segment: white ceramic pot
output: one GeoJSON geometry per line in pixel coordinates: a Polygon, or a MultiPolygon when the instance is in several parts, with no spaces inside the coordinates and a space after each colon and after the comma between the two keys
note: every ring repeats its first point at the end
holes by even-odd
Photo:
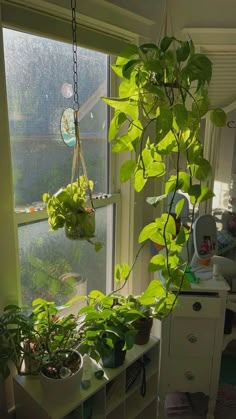
{"type": "Polygon", "coordinates": [[[60,379],[51,378],[47,376],[41,372],[40,375],[40,379],[45,396],[49,399],[53,401],[59,401],[63,400],[68,399],[74,396],[74,394],[80,392],[80,384],[82,379],[83,371],[83,357],[78,351],[72,350],[70,351],[77,354],[80,359],[80,367],[78,371],[71,375],[65,378],[58,378],[60,379]]]}

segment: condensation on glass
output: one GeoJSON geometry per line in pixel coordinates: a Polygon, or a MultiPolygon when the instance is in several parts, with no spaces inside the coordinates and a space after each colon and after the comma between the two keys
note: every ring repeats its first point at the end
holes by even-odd
{"type": "MultiPolygon", "coordinates": [[[[73,107],[73,82],[72,49],[71,45],[25,33],[4,29],[4,47],[11,149],[14,186],[15,208],[16,212],[42,211],[42,193],[47,192],[54,193],[61,187],[70,183],[73,152],[73,147],[67,147],[62,140],[60,130],[60,119],[65,108],[73,107]]],[[[22,302],[29,305],[34,298],[40,297],[55,301],[60,305],[77,295],[85,295],[92,289],[99,289],[105,292],[111,272],[113,221],[113,204],[96,210],[96,240],[104,242],[102,250],[96,254],[93,246],[85,241],[71,241],[66,238],[63,229],[56,232],[49,231],[48,221],[42,221],[36,216],[36,222],[18,225],[19,253],[21,276],[22,302]]],[[[99,97],[107,95],[108,55],[78,47],[78,69],[80,112],[80,132],[82,145],[87,165],[88,177],[94,180],[94,193],[99,194],[107,194],[108,177],[107,128],[107,113],[106,106],[99,97]]]]}
{"type": "MultiPolygon", "coordinates": [[[[85,295],[92,289],[98,289],[106,293],[106,287],[107,265],[106,261],[107,255],[107,235],[109,227],[107,221],[112,211],[112,206],[96,209],[96,239],[102,241],[104,245],[101,251],[97,253],[94,250],[93,246],[86,241],[69,240],[66,238],[63,230],[59,230],[55,232],[50,232],[47,221],[44,221],[20,226],[19,231],[19,254],[20,255],[22,303],[29,305],[34,298],[39,297],[54,301],[58,304],[63,304],[75,296],[80,295],[85,295]]],[[[78,301],[77,308],[82,304],[78,301]]]]}
{"type": "MultiPolygon", "coordinates": [[[[71,169],[73,148],[68,147],[63,143],[60,133],[60,120],[63,110],[68,107],[73,107],[73,93],[72,86],[73,82],[72,51],[71,45],[48,39],[10,30],[4,28],[4,48],[6,72],[8,105],[14,186],[15,206],[19,208],[40,202],[45,191],[52,193],[56,192],[60,186],[68,184],[71,179],[71,169]]],[[[107,193],[107,115],[106,106],[99,97],[107,95],[107,66],[108,58],[105,54],[82,48],[78,48],[78,69],[80,112],[80,133],[89,177],[95,180],[94,193],[107,193]]]]}

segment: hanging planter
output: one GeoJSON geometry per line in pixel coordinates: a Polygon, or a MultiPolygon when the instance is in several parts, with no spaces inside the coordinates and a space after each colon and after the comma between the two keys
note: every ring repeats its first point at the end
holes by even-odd
{"type": "Polygon", "coordinates": [[[94,237],[95,229],[95,211],[91,208],[85,208],[85,211],[77,214],[77,223],[75,226],[69,225],[70,226],[65,225],[65,234],[68,239],[75,240],[80,240],[89,239],[93,237],[94,237]]]}
{"type": "MultiPolygon", "coordinates": [[[[94,237],[95,231],[95,212],[92,206],[88,207],[86,196],[87,182],[84,176],[79,176],[78,182],[74,182],[61,189],[54,195],[47,193],[43,195],[43,199],[47,204],[48,222],[50,225],[52,230],[55,231],[61,228],[65,228],[65,233],[68,238],[74,240],[80,240],[84,239],[90,241],[90,239],[94,237]]],[[[93,187],[93,183],[90,179],[89,185],[91,191],[93,187]]]]}
{"type": "Polygon", "coordinates": [[[62,115],[60,124],[61,134],[64,143],[70,147],[74,147],[74,152],[72,166],[71,183],[64,187],[60,188],[58,192],[54,194],[46,193],[43,196],[43,201],[47,204],[48,222],[53,231],[64,228],[66,237],[72,240],[86,240],[93,244],[96,251],[100,250],[102,246],[102,242],[94,242],[90,240],[95,236],[95,211],[92,197],[93,181],[88,178],[87,170],[80,139],[79,124],[79,110],[78,79],[77,56],[76,25],[76,0],[72,4],[72,28],[73,50],[73,92],[74,104],[73,108],[69,108],[65,109],[62,115]],[[77,175],[77,181],[74,181],[77,175]],[[87,204],[90,200],[90,205],[87,204]]]}

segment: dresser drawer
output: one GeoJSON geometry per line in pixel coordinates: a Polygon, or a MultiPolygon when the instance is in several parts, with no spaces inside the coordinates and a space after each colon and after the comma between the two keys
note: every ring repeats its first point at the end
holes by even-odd
{"type": "Polygon", "coordinates": [[[172,316],[177,317],[183,317],[204,318],[219,318],[220,316],[221,302],[220,298],[216,297],[211,297],[198,295],[194,296],[182,295],[178,297],[178,301],[176,306],[172,313],[172,316]]]}
{"type": "Polygon", "coordinates": [[[185,356],[198,357],[211,357],[213,352],[213,348],[214,346],[216,321],[213,319],[202,319],[190,318],[186,319],[181,317],[172,317],[171,321],[170,336],[170,345],[169,352],[170,356],[181,357],[185,356]]]}
{"type": "Polygon", "coordinates": [[[169,358],[168,363],[168,392],[202,392],[209,395],[209,390],[211,374],[211,358],[205,359],[199,359],[194,363],[192,358],[179,359],[169,358]]]}

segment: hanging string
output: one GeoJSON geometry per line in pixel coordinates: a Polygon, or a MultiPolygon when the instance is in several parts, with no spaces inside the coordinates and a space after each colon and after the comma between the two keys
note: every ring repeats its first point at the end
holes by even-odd
{"type": "Polygon", "coordinates": [[[76,142],[74,148],[74,152],[72,165],[71,184],[73,183],[75,177],[76,171],[76,166],[78,171],[78,187],[80,184],[79,178],[79,174],[80,160],[82,167],[83,173],[86,180],[91,205],[94,211],[94,206],[92,196],[92,192],[90,187],[89,182],[85,160],[83,155],[81,141],[80,142],[79,119],[79,110],[80,106],[79,104],[78,81],[78,73],[77,36],[76,13],[76,0],[71,0],[72,25],[72,39],[73,61],[73,93],[74,107],[73,105],[74,113],[74,120],[75,136],[76,142]]]}

